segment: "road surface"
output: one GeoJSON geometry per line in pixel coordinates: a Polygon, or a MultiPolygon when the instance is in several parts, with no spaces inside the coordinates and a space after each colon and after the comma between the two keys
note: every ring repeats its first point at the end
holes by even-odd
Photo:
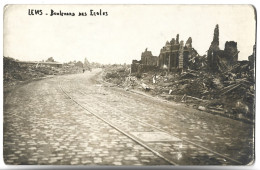
{"type": "Polygon", "coordinates": [[[248,124],[227,118],[196,110],[183,104],[168,102],[158,98],[151,97],[134,92],[124,90],[101,81],[100,75],[101,71],[97,69],[83,74],[64,75],[32,82],[16,88],[7,94],[4,99],[4,160],[6,164],[79,165],[240,165],[250,164],[254,159],[253,125],[248,124]]]}

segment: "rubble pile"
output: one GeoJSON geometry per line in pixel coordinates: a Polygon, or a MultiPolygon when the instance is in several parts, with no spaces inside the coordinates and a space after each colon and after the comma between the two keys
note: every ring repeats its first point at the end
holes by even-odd
{"type": "Polygon", "coordinates": [[[12,59],[11,59],[4,57],[3,62],[4,66],[4,70],[2,71],[4,71],[3,75],[4,83],[7,82],[9,82],[13,80],[14,79],[19,79],[15,72],[13,72],[15,71],[11,69],[12,67],[15,68],[19,67],[17,63],[12,59]]]}
{"type": "Polygon", "coordinates": [[[22,64],[18,62],[19,61],[9,57],[5,57],[3,58],[4,70],[4,86],[6,87],[10,86],[15,85],[20,82],[28,81],[44,77],[50,75],[55,75],[72,74],[82,72],[82,68],[76,67],[73,65],[66,64],[65,63],[63,67],[54,67],[49,65],[31,64],[22,64]]]}
{"type": "MultiPolygon", "coordinates": [[[[126,81],[131,83],[124,83],[125,88],[141,89],[155,96],[160,96],[169,100],[173,100],[177,102],[184,102],[198,109],[234,118],[251,122],[254,120],[255,96],[255,45],[254,47],[252,55],[248,57],[248,60],[238,61],[238,55],[237,42],[231,41],[226,41],[224,50],[221,50],[219,46],[219,27],[217,24],[214,30],[213,39],[207,52],[207,55],[200,56],[194,48],[192,48],[192,38],[190,37],[184,46],[183,40],[179,42],[179,36],[177,33],[176,41],[174,38],[163,47],[158,58],[157,66],[160,69],[149,69],[145,70],[137,69],[132,69],[133,71],[126,81]]],[[[138,65],[137,61],[133,59],[132,68],[138,65]]],[[[146,68],[150,68],[147,66],[155,66],[148,63],[148,57],[145,64],[146,68]]]]}
{"type": "Polygon", "coordinates": [[[130,72],[130,65],[119,65],[115,64],[113,65],[109,65],[104,68],[104,71],[102,76],[104,80],[110,83],[112,83],[119,86],[123,86],[127,77],[129,76],[130,72]]]}
{"type": "Polygon", "coordinates": [[[64,63],[62,68],[60,70],[59,68],[59,73],[60,75],[67,74],[71,74],[82,73],[82,69],[84,68],[81,67],[66,63],[64,63]]]}
{"type": "MultiPolygon", "coordinates": [[[[30,68],[21,67],[14,59],[8,57],[4,57],[3,61],[4,67],[4,85],[15,85],[18,81],[22,81],[30,79],[34,77],[35,77],[35,75],[33,71],[32,72],[30,68]],[[25,74],[26,73],[28,74],[25,74]]],[[[37,74],[40,76],[41,76],[41,74],[37,74]]]]}
{"type": "Polygon", "coordinates": [[[130,73],[130,66],[118,65],[107,66],[104,70],[103,79],[108,82],[112,83],[123,88],[133,90],[141,90],[153,96],[159,96],[163,98],[177,102],[182,102],[192,106],[197,109],[210,112],[237,119],[244,120],[248,122],[253,122],[254,104],[254,86],[255,82],[254,75],[254,68],[250,67],[251,63],[249,62],[239,62],[230,70],[213,74],[204,69],[206,65],[201,64],[206,61],[202,60],[196,64],[202,65],[195,70],[190,69],[184,72],[180,73],[169,72],[161,69],[160,71],[154,70],[146,72],[136,73],[130,73]]]}
{"type": "Polygon", "coordinates": [[[165,74],[165,71],[157,72],[151,72],[143,73],[137,77],[136,74],[130,76],[132,83],[123,83],[125,88],[139,89],[147,92],[154,96],[160,96],[166,99],[178,102],[184,102],[201,110],[201,108],[216,113],[223,114],[230,117],[244,119],[251,121],[253,120],[254,106],[254,77],[252,70],[247,70],[247,74],[243,73],[244,65],[236,67],[236,69],[229,72],[214,74],[209,73],[205,71],[201,71],[189,70],[180,74],[176,74],[171,72],[165,74]],[[240,77],[240,73],[245,76],[240,77]]]}

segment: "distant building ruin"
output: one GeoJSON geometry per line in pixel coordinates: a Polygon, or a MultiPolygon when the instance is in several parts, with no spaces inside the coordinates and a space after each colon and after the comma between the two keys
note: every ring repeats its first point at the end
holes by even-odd
{"type": "Polygon", "coordinates": [[[253,46],[253,51],[252,55],[248,56],[248,58],[250,65],[250,69],[254,69],[255,68],[256,54],[256,45],[253,46]]]}
{"type": "Polygon", "coordinates": [[[134,72],[139,72],[143,70],[148,70],[153,68],[156,66],[161,69],[166,69],[169,71],[180,71],[187,70],[189,67],[189,59],[190,61],[192,57],[198,56],[198,55],[197,51],[192,48],[192,39],[193,38],[189,37],[184,46],[184,42],[182,41],[179,42],[179,34],[177,34],[176,39],[175,41],[174,37],[170,42],[168,40],[165,45],[161,48],[159,57],[153,56],[151,51],[146,50],[142,52],[141,59],[140,61],[134,60],[132,62],[131,71],[134,72]]]}
{"type": "MultiPolygon", "coordinates": [[[[131,72],[141,72],[148,71],[155,68],[164,69],[168,71],[179,72],[185,71],[190,69],[193,70],[206,69],[211,72],[215,72],[224,71],[230,70],[238,61],[238,54],[239,52],[237,48],[237,42],[231,41],[226,41],[224,50],[219,49],[219,27],[217,24],[214,31],[213,39],[209,48],[206,55],[200,56],[197,52],[192,46],[192,39],[190,36],[184,45],[184,41],[179,41],[179,34],[177,34],[176,39],[172,38],[170,42],[168,40],[166,43],[161,49],[158,57],[152,55],[152,52],[147,50],[147,49],[142,53],[140,61],[134,60],[132,62],[131,68],[131,72]]],[[[253,61],[253,56],[249,58],[253,61]]]]}
{"type": "Polygon", "coordinates": [[[189,59],[194,55],[197,55],[197,51],[192,48],[192,41],[191,37],[186,41],[185,46],[183,41],[181,41],[179,43],[179,34],[177,34],[176,39],[176,41],[173,37],[172,39],[169,43],[169,41],[166,42],[165,46],[161,49],[159,57],[158,66],[161,68],[167,68],[169,72],[170,71],[180,71],[187,70],[188,68],[189,59]]]}
{"type": "Polygon", "coordinates": [[[144,72],[154,69],[158,68],[157,67],[158,58],[157,56],[153,56],[151,51],[149,51],[148,52],[147,47],[144,52],[143,51],[141,55],[141,59],[140,61],[136,60],[133,60],[131,66],[131,70],[132,74],[134,72],[144,72]]]}
{"type": "Polygon", "coordinates": [[[143,53],[142,51],[141,58],[141,64],[148,65],[152,65],[156,66],[157,64],[158,57],[157,56],[153,56],[151,51],[147,51],[147,47],[143,53]]]}
{"type": "Polygon", "coordinates": [[[213,41],[212,41],[208,51],[207,53],[208,65],[208,70],[212,72],[224,71],[230,68],[234,65],[235,65],[238,60],[238,54],[239,52],[237,48],[237,42],[231,41],[226,41],[224,50],[220,50],[219,45],[219,27],[217,24],[214,31],[213,41]]]}

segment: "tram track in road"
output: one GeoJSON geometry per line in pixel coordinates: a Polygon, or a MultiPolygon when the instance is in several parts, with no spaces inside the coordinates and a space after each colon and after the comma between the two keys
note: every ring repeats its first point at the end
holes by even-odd
{"type": "MultiPolygon", "coordinates": [[[[179,137],[174,135],[174,134],[169,133],[169,132],[157,127],[158,126],[151,125],[153,124],[149,124],[143,121],[132,116],[121,111],[119,111],[116,109],[110,106],[106,105],[102,102],[97,100],[97,102],[98,102],[100,106],[105,107],[109,107],[109,109],[113,110],[115,112],[120,112],[121,116],[123,114],[132,119],[133,119],[138,122],[144,125],[151,127],[156,130],[162,132],[166,133],[179,139],[188,143],[196,146],[208,151],[217,155],[226,159],[230,160],[239,164],[240,164],[242,163],[238,161],[229,157],[219,153],[213,150],[200,145],[188,140],[180,138],[179,137]]],[[[85,94],[85,92],[79,91],[81,94],[85,94]]]]}
{"type": "MultiPolygon", "coordinates": [[[[59,83],[59,87],[63,93],[75,103],[81,107],[89,113],[93,115],[121,133],[129,138],[142,146],[152,152],[159,157],[163,159],[169,163],[173,165],[178,165],[178,163],[177,163],[169,158],[169,159],[162,153],[161,153],[155,148],[153,148],[144,142],[121,128],[110,121],[109,121],[93,110],[91,108],[88,104],[84,103],[85,104],[80,103],[77,99],[73,98],[68,92],[66,92],[62,85],[61,80],[59,83]]],[[[133,120],[134,120],[139,123],[152,128],[158,131],[166,133],[183,141],[190,144],[200,148],[204,150],[227,160],[234,163],[235,165],[239,165],[243,164],[241,162],[229,157],[210,149],[185,139],[182,139],[168,132],[153,125],[147,123],[128,114],[114,108],[108,106],[102,102],[97,100],[99,105],[103,107],[109,107],[109,109],[116,113],[120,112],[122,115],[122,113],[126,116],[133,120]]],[[[74,85],[74,90],[81,94],[85,96],[90,94],[85,92],[78,88],[75,88],[76,86],[74,85]]],[[[79,83],[77,80],[76,82],[72,82],[75,83],[79,83]]]]}
{"type": "Polygon", "coordinates": [[[108,121],[104,119],[100,116],[96,114],[88,108],[85,107],[78,102],[69,95],[62,87],[59,81],[59,87],[63,93],[75,103],[85,110],[89,113],[93,115],[99,119],[106,123],[110,126],[118,131],[132,140],[145,148],[153,153],[167,162],[172,165],[177,165],[176,163],[168,159],[150,147],[142,142],[131,135],[122,130],[118,127],[114,125],[108,121]]]}
{"type": "MultiPolygon", "coordinates": [[[[228,160],[230,160],[237,163],[238,164],[243,164],[239,161],[234,159],[229,157],[230,156],[224,156],[226,155],[217,152],[209,148],[205,147],[200,144],[198,144],[192,141],[185,139],[181,138],[178,136],[158,127],[151,124],[147,123],[142,120],[126,113],[114,108],[115,107],[113,107],[106,105],[102,102],[98,100],[96,101],[98,102],[100,106],[104,107],[108,107],[115,112],[120,112],[120,114],[123,114],[130,118],[135,120],[140,123],[144,125],[149,126],[159,131],[166,133],[179,139],[193,145],[208,151],[215,154],[228,160]]],[[[81,92],[79,93],[84,94],[86,93],[81,91],[81,92]]]]}

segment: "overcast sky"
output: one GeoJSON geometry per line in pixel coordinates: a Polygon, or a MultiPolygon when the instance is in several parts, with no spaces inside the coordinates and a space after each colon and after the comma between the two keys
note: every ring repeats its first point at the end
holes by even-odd
{"type": "Polygon", "coordinates": [[[79,61],[84,61],[85,57],[91,62],[97,62],[106,64],[121,63],[130,63],[134,59],[140,60],[141,54],[147,47],[154,55],[158,56],[161,48],[164,46],[166,41],[176,37],[176,33],[180,35],[180,40],[184,40],[184,44],[189,37],[192,37],[193,43],[193,47],[202,55],[206,54],[212,40],[215,26],[219,23],[220,41],[220,49],[224,49],[224,45],[226,41],[236,41],[238,44],[239,56],[239,60],[246,60],[252,53],[255,42],[255,19],[253,7],[246,5],[213,5],[209,6],[191,5],[54,5],[50,6],[46,5],[12,5],[6,7],[4,17],[4,56],[8,56],[17,59],[27,61],[36,61],[45,60],[51,56],[58,62],[79,61]],[[56,12],[74,12],[76,16],[50,16],[51,8],[56,12]],[[101,10],[108,13],[108,16],[89,16],[89,12],[91,9],[95,11],[101,10]],[[28,15],[28,9],[38,9],[43,11],[43,15],[28,15]],[[78,12],[87,12],[88,16],[78,16],[78,12]]]}

